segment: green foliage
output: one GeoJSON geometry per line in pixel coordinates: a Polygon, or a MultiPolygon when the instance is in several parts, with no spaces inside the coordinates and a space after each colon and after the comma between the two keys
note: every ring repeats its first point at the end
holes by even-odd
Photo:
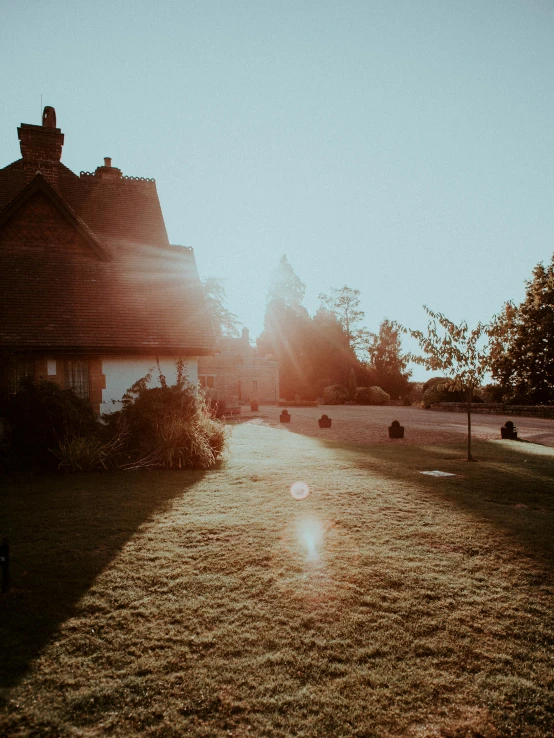
{"type": "Polygon", "coordinates": [[[484,401],[492,403],[499,403],[503,402],[506,394],[506,389],[500,385],[496,384],[487,384],[483,389],[484,401]]]}
{"type": "Polygon", "coordinates": [[[368,349],[370,358],[369,366],[372,382],[381,387],[395,399],[405,396],[409,393],[409,378],[412,372],[407,370],[408,356],[401,354],[401,344],[398,327],[389,320],[384,320],[381,324],[378,336],[374,336],[371,344],[368,349]]]}
{"type": "Polygon", "coordinates": [[[305,396],[310,392],[310,380],[306,367],[304,349],[309,340],[310,317],[302,304],[305,287],[293,270],[287,258],[283,256],[271,279],[264,321],[264,330],[257,342],[258,349],[263,355],[272,354],[279,363],[280,389],[280,396],[290,400],[297,394],[305,396]]]}
{"type": "Polygon", "coordinates": [[[305,286],[296,274],[285,255],[283,255],[277,267],[274,271],[271,278],[267,301],[268,309],[273,302],[281,303],[283,307],[302,314],[307,314],[305,309],[302,304],[305,293],[305,286]]]}
{"type": "Polygon", "coordinates": [[[495,318],[491,326],[491,372],[494,378],[514,396],[518,395],[533,404],[554,404],[554,255],[550,263],[546,268],[541,262],[534,268],[532,279],[526,283],[526,293],[524,301],[517,308],[511,301],[505,304],[500,315],[495,318]]]}
{"type": "Polygon", "coordinates": [[[204,395],[186,381],[182,365],[178,361],[176,385],[169,386],[164,377],[160,374],[161,387],[148,387],[152,376],[148,375],[135,383],[124,396],[122,410],[107,418],[113,430],[119,430],[124,436],[124,451],[128,458],[126,468],[165,468],[169,469],[208,468],[214,465],[226,446],[225,426],[212,415],[204,395]]]}
{"type": "Polygon", "coordinates": [[[424,382],[421,389],[424,394],[428,389],[429,389],[437,384],[445,384],[448,382],[448,378],[443,376],[436,376],[430,378],[424,382]]]}
{"type": "Polygon", "coordinates": [[[425,306],[425,310],[430,318],[426,332],[401,328],[418,341],[425,355],[421,356],[411,354],[406,357],[432,371],[442,371],[449,379],[448,390],[461,392],[467,405],[468,427],[467,459],[472,462],[471,445],[471,403],[474,392],[481,384],[490,366],[489,347],[483,343],[484,336],[489,334],[489,326],[479,323],[473,330],[469,329],[467,322],[462,321],[458,326],[440,313],[435,313],[425,306]]]}
{"type": "Polygon", "coordinates": [[[112,439],[106,442],[101,441],[99,437],[91,436],[68,438],[60,442],[57,448],[53,450],[54,456],[59,460],[58,469],[64,469],[74,472],[80,471],[87,472],[101,469],[106,470],[115,465],[115,460],[123,445],[123,437],[117,435],[112,439]]]}
{"type": "Polygon", "coordinates": [[[350,401],[355,401],[356,397],[356,393],[357,387],[355,374],[352,368],[349,373],[348,382],[348,393],[350,401]]]}
{"type": "Polygon", "coordinates": [[[348,389],[343,385],[334,385],[323,388],[323,404],[330,405],[334,405],[343,404],[348,401],[349,397],[348,389]]]}
{"type": "Polygon", "coordinates": [[[318,298],[326,308],[336,316],[343,330],[346,344],[349,349],[359,356],[368,350],[373,335],[361,324],[366,314],[359,309],[360,301],[360,291],[349,287],[345,285],[341,288],[332,288],[329,294],[321,293],[318,298]]]}
{"type": "Polygon", "coordinates": [[[225,304],[225,290],[221,280],[214,277],[209,277],[202,282],[206,305],[215,334],[218,339],[224,336],[229,336],[235,338],[239,335],[239,322],[236,315],[229,310],[225,304]]]}
{"type": "Polygon", "coordinates": [[[452,399],[452,395],[448,393],[449,380],[445,379],[444,381],[433,383],[424,391],[422,400],[425,406],[442,402],[453,402],[458,400],[452,399]]]}
{"type": "Polygon", "coordinates": [[[390,395],[378,386],[374,386],[370,387],[362,387],[358,388],[356,398],[357,403],[363,405],[385,405],[390,399],[390,395]]]}
{"type": "Polygon", "coordinates": [[[23,382],[22,388],[8,399],[5,413],[9,423],[9,431],[11,447],[15,456],[21,462],[37,468],[55,468],[55,459],[51,452],[68,439],[92,436],[99,432],[99,421],[89,402],[80,398],[72,390],[63,390],[56,383],[44,381],[38,382],[28,379],[23,382]]]}

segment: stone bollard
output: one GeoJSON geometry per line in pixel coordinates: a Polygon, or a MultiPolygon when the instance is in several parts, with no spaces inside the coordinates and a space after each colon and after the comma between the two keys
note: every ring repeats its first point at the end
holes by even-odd
{"type": "Polygon", "coordinates": [[[501,439],[517,440],[517,428],[511,420],[508,420],[503,427],[500,428],[501,434],[501,439]]]}
{"type": "Polygon", "coordinates": [[[399,421],[394,420],[388,428],[389,438],[394,439],[399,439],[404,438],[404,426],[400,425],[399,421]]]}
{"type": "Polygon", "coordinates": [[[287,409],[284,409],[280,415],[280,421],[281,423],[285,423],[290,422],[291,418],[291,417],[287,409]]]}
{"type": "Polygon", "coordinates": [[[331,427],[332,419],[330,418],[325,414],[324,413],[318,421],[320,429],[321,428],[329,428],[331,427]]]}

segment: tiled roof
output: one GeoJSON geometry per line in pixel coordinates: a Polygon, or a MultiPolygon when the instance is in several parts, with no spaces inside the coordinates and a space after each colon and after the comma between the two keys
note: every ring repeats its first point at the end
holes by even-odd
{"type": "Polygon", "coordinates": [[[121,178],[115,181],[103,181],[91,176],[79,177],[60,163],[56,190],[39,175],[27,185],[20,159],[0,171],[0,347],[12,349],[85,352],[201,355],[214,353],[215,338],[205,304],[192,248],[170,246],[154,182],[121,178]]]}

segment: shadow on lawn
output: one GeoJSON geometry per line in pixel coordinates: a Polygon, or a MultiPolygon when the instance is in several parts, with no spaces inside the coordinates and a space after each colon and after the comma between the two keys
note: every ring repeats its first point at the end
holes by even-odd
{"type": "Polygon", "coordinates": [[[53,636],[62,622],[74,614],[76,604],[140,526],[174,499],[190,490],[205,475],[203,471],[170,472],[156,471],[68,475],[26,475],[4,476],[2,480],[0,535],[9,537],[11,553],[11,589],[7,594],[0,594],[0,688],[12,687],[26,672],[30,663],[53,636]]]}
{"type": "Polygon", "coordinates": [[[426,446],[389,445],[367,446],[345,444],[313,438],[358,469],[366,469],[387,479],[393,479],[416,485],[425,496],[448,501],[502,530],[507,531],[523,545],[530,556],[540,558],[549,568],[554,569],[554,452],[552,448],[524,442],[502,441],[476,442],[472,444],[478,463],[467,463],[465,444],[426,446]],[[454,473],[454,477],[433,477],[420,474],[422,470],[439,470],[454,473]]]}

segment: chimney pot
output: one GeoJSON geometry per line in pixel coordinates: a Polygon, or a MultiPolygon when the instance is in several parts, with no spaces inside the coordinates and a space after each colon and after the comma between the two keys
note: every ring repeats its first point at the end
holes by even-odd
{"type": "Polygon", "coordinates": [[[104,166],[110,168],[111,168],[112,162],[112,158],[110,157],[104,157],[104,166]]]}

